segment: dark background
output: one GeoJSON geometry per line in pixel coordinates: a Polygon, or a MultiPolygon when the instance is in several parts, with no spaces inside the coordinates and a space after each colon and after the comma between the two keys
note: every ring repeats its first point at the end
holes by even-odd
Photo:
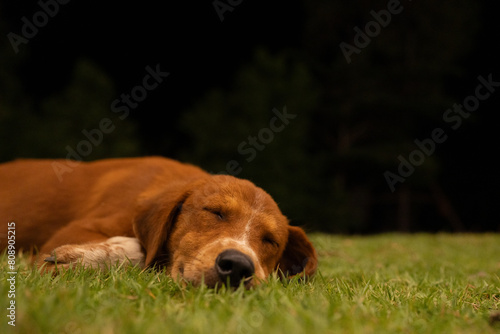
{"type": "MultiPolygon", "coordinates": [[[[456,130],[442,119],[446,111],[476,92],[480,76],[499,82],[499,24],[492,1],[401,1],[402,10],[347,62],[340,47],[342,42],[355,46],[355,26],[364,31],[367,23],[374,20],[372,13],[387,9],[389,1],[301,1],[262,2],[250,1],[217,2],[232,7],[219,16],[213,1],[160,3],[152,1],[114,4],[94,1],[70,1],[60,7],[16,53],[9,38],[9,32],[22,37],[23,17],[32,23],[34,14],[43,10],[38,1],[0,1],[0,161],[21,157],[62,158],[87,139],[82,131],[96,129],[103,118],[111,119],[115,128],[80,158],[87,160],[125,156],[162,155],[194,163],[213,173],[226,170],[227,161],[236,160],[242,169],[237,176],[250,179],[270,193],[293,223],[314,230],[339,233],[372,233],[388,231],[500,231],[498,204],[497,132],[500,92],[493,92],[456,130]],[[398,174],[399,155],[406,159],[418,148],[414,141],[429,139],[434,128],[442,128],[448,137],[403,182],[397,183],[392,193],[383,174],[387,171],[398,174]],[[171,74],[124,118],[112,110],[111,103],[141,84],[149,66],[171,74]],[[265,132],[276,113],[285,110],[294,116],[282,131],[274,133],[252,159],[237,148],[251,148],[249,137],[265,132]]],[[[43,1],[54,10],[55,0],[43,1]]]]}

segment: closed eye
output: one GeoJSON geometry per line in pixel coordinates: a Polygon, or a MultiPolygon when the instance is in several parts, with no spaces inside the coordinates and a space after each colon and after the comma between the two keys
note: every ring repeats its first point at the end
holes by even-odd
{"type": "Polygon", "coordinates": [[[218,219],[223,220],[225,219],[225,217],[221,210],[207,207],[206,207],[202,209],[204,210],[211,213],[213,215],[217,217],[218,219]]]}
{"type": "Polygon", "coordinates": [[[279,248],[279,245],[275,240],[268,236],[264,237],[263,237],[262,241],[264,244],[268,244],[273,246],[277,248],[279,248]]]}

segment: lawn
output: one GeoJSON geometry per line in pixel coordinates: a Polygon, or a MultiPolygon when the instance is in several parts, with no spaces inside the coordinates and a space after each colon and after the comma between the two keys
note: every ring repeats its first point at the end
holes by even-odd
{"type": "Polygon", "coordinates": [[[314,234],[310,236],[318,251],[320,263],[318,275],[310,281],[293,280],[282,282],[275,278],[252,290],[212,290],[204,288],[181,287],[162,273],[150,271],[142,272],[135,268],[114,268],[108,273],[78,269],[52,278],[29,268],[24,259],[18,255],[15,291],[15,298],[9,298],[10,284],[6,256],[0,257],[2,264],[0,291],[0,304],[3,313],[0,324],[0,333],[183,333],[433,333],[500,333],[500,235],[492,234],[468,235],[427,234],[407,235],[389,234],[366,237],[351,237],[314,234]],[[8,324],[9,302],[15,300],[15,327],[8,324]]]}

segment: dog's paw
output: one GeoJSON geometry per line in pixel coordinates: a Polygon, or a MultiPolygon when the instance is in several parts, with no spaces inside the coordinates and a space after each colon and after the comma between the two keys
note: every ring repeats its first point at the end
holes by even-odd
{"type": "Polygon", "coordinates": [[[84,254],[85,251],[79,247],[75,245],[66,245],[55,248],[51,255],[51,256],[44,259],[45,262],[63,264],[75,263],[83,260],[84,254]]]}
{"type": "Polygon", "coordinates": [[[85,249],[77,245],[66,245],[55,248],[52,252],[50,256],[43,256],[43,262],[40,263],[40,265],[47,264],[44,266],[48,269],[55,268],[69,268],[75,265],[80,264],[84,264],[84,257],[85,249]]]}

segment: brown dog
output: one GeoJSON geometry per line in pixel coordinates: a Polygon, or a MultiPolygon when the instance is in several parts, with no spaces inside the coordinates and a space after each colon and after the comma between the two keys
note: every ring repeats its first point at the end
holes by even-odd
{"type": "Polygon", "coordinates": [[[238,286],[242,280],[248,288],[277,270],[288,276],[299,274],[310,276],[315,273],[317,262],[316,252],[302,229],[288,225],[288,221],[268,194],[248,181],[229,176],[209,174],[194,166],[159,157],[146,158],[112,159],[79,164],[60,177],[54,167],[68,162],[63,160],[20,160],[0,165],[0,246],[0,250],[6,249],[7,223],[15,222],[15,246],[17,250],[39,250],[41,260],[45,259],[49,266],[68,266],[74,263],[95,267],[124,262],[146,267],[155,265],[165,266],[169,275],[197,285],[203,282],[210,287],[229,282],[233,286],[238,286]]]}

